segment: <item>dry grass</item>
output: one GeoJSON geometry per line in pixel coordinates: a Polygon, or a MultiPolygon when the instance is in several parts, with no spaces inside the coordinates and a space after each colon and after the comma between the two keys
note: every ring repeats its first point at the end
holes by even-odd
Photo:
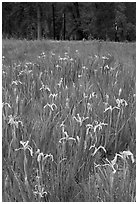
{"type": "Polygon", "coordinates": [[[135,106],[135,59],[134,44],[123,44],[87,42],[39,42],[16,41],[12,40],[3,42],[2,96],[3,100],[3,109],[2,116],[3,124],[2,128],[3,134],[2,139],[3,179],[2,183],[3,197],[3,201],[18,202],[24,201],[29,202],[38,201],[63,202],[70,201],[75,202],[79,201],[96,202],[100,201],[105,202],[123,202],[127,201],[132,202],[136,201],[135,172],[136,141],[135,106]]]}

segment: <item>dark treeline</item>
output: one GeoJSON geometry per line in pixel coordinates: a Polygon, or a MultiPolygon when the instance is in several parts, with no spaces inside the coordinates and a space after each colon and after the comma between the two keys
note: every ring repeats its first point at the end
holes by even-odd
{"type": "Polygon", "coordinates": [[[85,40],[95,39],[115,41],[136,41],[136,2],[89,2],[85,3],[81,2],[22,2],[2,2],[2,30],[3,38],[32,39],[41,39],[70,40],[78,40],[87,39],[85,40]]]}

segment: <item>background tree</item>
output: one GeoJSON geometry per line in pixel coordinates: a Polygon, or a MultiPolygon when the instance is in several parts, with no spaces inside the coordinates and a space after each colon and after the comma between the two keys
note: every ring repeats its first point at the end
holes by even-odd
{"type": "Polygon", "coordinates": [[[82,40],[83,38],[88,39],[100,39],[114,41],[124,41],[126,40],[131,41],[135,41],[136,37],[136,2],[85,2],[87,3],[82,2],[2,2],[2,30],[3,38],[7,37],[10,38],[12,37],[20,39],[39,39],[43,38],[48,39],[54,39],[61,40],[59,39],[70,40],[68,39],[82,40]]]}
{"type": "Polygon", "coordinates": [[[126,38],[127,20],[125,13],[126,7],[124,3],[120,2],[117,4],[115,4],[115,20],[117,27],[117,35],[119,39],[119,41],[124,41],[126,38]]]}
{"type": "Polygon", "coordinates": [[[95,2],[95,7],[96,23],[96,33],[98,38],[101,39],[105,40],[109,39],[113,39],[114,27],[115,12],[114,7],[115,9],[115,3],[111,2],[113,3],[107,3],[103,2],[99,3],[100,2],[96,3],[95,2]]]}
{"type": "Polygon", "coordinates": [[[125,8],[126,6],[125,13],[125,14],[127,22],[126,37],[127,40],[130,41],[134,41],[132,40],[136,39],[136,4],[134,1],[133,3],[129,4],[131,3],[125,3],[125,8]]]}

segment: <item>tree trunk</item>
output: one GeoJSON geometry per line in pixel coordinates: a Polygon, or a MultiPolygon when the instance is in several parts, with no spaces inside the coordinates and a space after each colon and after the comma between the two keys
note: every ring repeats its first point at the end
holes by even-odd
{"type": "Polygon", "coordinates": [[[64,31],[63,38],[65,41],[66,37],[66,20],[65,11],[63,15],[63,19],[64,31]]]}
{"type": "Polygon", "coordinates": [[[80,29],[81,23],[80,15],[79,6],[79,2],[74,2],[74,4],[76,15],[76,20],[75,18],[76,22],[76,34],[77,40],[82,40],[83,38],[83,32],[81,28],[80,29]]]}
{"type": "Polygon", "coordinates": [[[53,37],[55,41],[55,10],[54,3],[52,3],[52,8],[53,20],[53,37]]]}
{"type": "Polygon", "coordinates": [[[37,8],[37,38],[38,40],[41,39],[41,27],[40,16],[41,18],[40,13],[40,7],[38,3],[37,8]]]}

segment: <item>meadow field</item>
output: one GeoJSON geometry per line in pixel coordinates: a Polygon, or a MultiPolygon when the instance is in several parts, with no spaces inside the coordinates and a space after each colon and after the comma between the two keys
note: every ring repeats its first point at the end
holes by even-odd
{"type": "Polygon", "coordinates": [[[3,40],[2,45],[2,200],[8,202],[121,202],[136,202],[136,110],[136,47],[135,43],[122,43],[91,41],[37,41],[15,40],[3,40]]]}

